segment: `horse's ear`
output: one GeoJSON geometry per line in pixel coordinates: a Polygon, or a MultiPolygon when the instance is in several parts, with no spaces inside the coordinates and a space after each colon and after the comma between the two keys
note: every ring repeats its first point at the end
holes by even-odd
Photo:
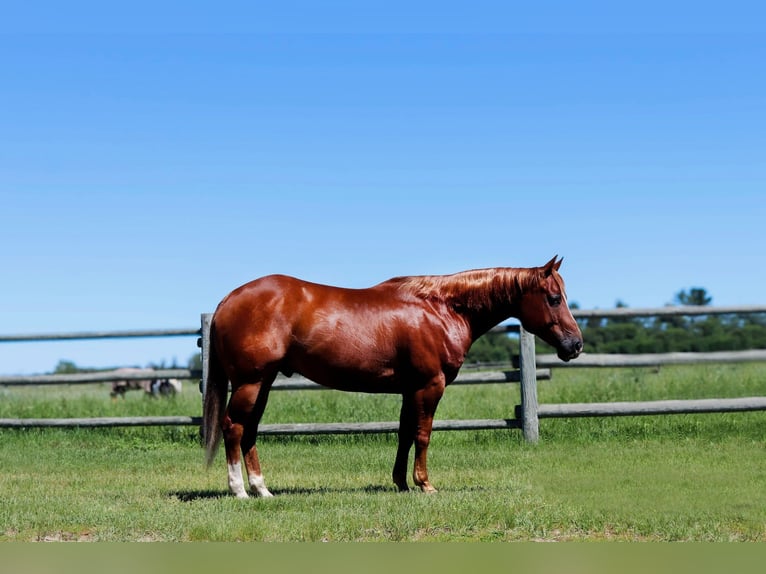
{"type": "Polygon", "coordinates": [[[554,270],[558,270],[563,260],[563,258],[557,262],[558,255],[555,255],[550,261],[543,266],[544,276],[547,277],[551,275],[554,270]]]}

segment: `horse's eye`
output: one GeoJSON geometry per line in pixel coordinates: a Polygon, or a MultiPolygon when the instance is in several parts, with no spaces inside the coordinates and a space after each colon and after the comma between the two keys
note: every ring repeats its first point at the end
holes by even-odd
{"type": "Polygon", "coordinates": [[[562,296],[560,295],[550,295],[547,297],[549,305],[553,307],[556,307],[560,305],[562,301],[562,296]]]}

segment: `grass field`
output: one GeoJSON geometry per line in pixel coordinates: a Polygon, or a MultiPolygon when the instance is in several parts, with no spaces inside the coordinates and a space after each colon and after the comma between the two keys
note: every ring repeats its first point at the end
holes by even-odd
{"type": "MultiPolygon", "coordinates": [[[[276,498],[240,501],[228,496],[222,453],[211,470],[205,470],[195,428],[53,429],[0,430],[0,540],[229,541],[538,540],[766,540],[766,412],[541,421],[541,443],[525,445],[518,431],[435,432],[429,454],[429,471],[439,494],[397,493],[389,479],[397,442],[394,435],[295,437],[262,437],[259,446],[266,480],[276,498]]],[[[642,369],[558,370],[551,381],[540,382],[540,403],[766,395],[766,364],[664,368],[658,373],[642,369]]],[[[137,393],[113,402],[105,386],[0,390],[0,418],[199,414],[200,398],[192,384],[173,400],[153,400],[137,393]]],[[[307,422],[397,420],[398,397],[329,392],[291,391],[273,393],[263,422],[307,422]]],[[[518,401],[517,385],[448,388],[436,418],[507,418],[518,401]]]]}

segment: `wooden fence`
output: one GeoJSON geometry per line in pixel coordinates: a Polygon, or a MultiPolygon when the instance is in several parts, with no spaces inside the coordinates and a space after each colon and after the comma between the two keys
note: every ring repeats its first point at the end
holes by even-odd
{"type": "MultiPolygon", "coordinates": [[[[536,356],[534,336],[514,325],[503,325],[494,330],[504,332],[519,332],[519,369],[500,369],[478,372],[463,369],[454,384],[520,383],[520,401],[513,411],[513,419],[439,420],[434,422],[434,430],[521,429],[526,440],[536,442],[539,436],[539,419],[561,417],[611,416],[766,410],[766,396],[729,399],[679,400],[632,402],[557,404],[537,404],[537,380],[550,378],[552,368],[615,367],[635,367],[707,362],[766,361],[766,350],[713,353],[674,353],[643,355],[583,355],[575,361],[564,363],[553,355],[536,356]]],[[[202,314],[201,329],[179,329],[0,336],[0,342],[21,342],[146,337],[197,336],[202,356],[202,370],[168,369],[153,371],[151,378],[200,379],[200,390],[204,392],[207,378],[210,314],[202,314]]],[[[0,427],[24,428],[35,427],[81,427],[183,425],[200,426],[200,416],[165,416],[161,417],[111,417],[68,419],[0,419],[0,427]]],[[[741,307],[669,307],[656,309],[573,310],[577,319],[766,313],[766,306],[741,307]]],[[[398,420],[389,422],[305,424],[280,424],[262,425],[260,431],[263,435],[377,433],[398,431],[398,420]]],[[[127,380],[147,379],[146,373],[105,372],[68,375],[0,376],[0,386],[25,385],[85,384],[127,380]]],[[[273,390],[309,390],[323,388],[297,375],[291,379],[277,378],[273,390]]]]}
{"type": "MultiPolygon", "coordinates": [[[[516,417],[530,417],[530,422],[523,427],[525,440],[536,442],[539,437],[538,419],[543,418],[560,418],[602,416],[628,416],[733,412],[766,410],[766,397],[723,398],[694,400],[672,400],[629,402],[549,404],[537,405],[535,384],[528,392],[534,405],[524,409],[523,400],[521,406],[516,408],[516,417]]],[[[583,354],[575,360],[567,363],[562,362],[554,355],[541,355],[534,358],[536,366],[564,368],[635,367],[651,367],[676,364],[766,362],[766,350],[693,353],[626,354],[583,354]]],[[[740,306],[718,307],[696,306],[678,306],[672,307],[640,309],[622,308],[607,310],[572,310],[576,319],[604,318],[608,319],[685,316],[742,315],[766,312],[766,306],[740,306]]],[[[524,336],[522,331],[522,348],[524,336]]]]}

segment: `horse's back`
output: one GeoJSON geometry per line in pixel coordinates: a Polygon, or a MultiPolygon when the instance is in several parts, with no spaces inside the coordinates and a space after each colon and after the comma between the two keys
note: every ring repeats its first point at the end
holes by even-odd
{"type": "Polygon", "coordinates": [[[254,337],[286,337],[297,341],[311,335],[317,328],[323,329],[334,324],[343,316],[346,323],[356,321],[354,310],[380,308],[382,301],[390,301],[391,297],[378,294],[375,289],[348,289],[318,284],[285,275],[269,275],[252,281],[234,290],[223,299],[216,310],[213,321],[216,331],[231,343],[254,337]]]}

